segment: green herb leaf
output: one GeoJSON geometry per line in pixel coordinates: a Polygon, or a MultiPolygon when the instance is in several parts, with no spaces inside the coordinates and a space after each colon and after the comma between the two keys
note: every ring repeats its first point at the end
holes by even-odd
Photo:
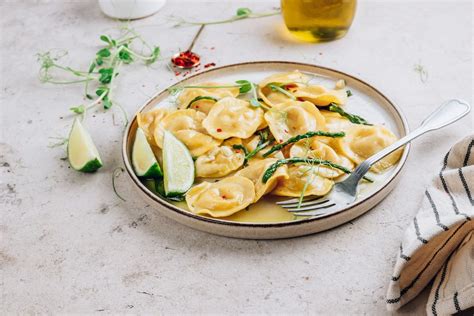
{"type": "Polygon", "coordinates": [[[248,92],[252,89],[252,83],[250,81],[246,80],[237,80],[236,82],[239,86],[240,84],[239,92],[240,94],[244,94],[248,92]]]}
{"type": "Polygon", "coordinates": [[[240,17],[245,16],[247,16],[251,14],[252,13],[251,9],[247,8],[238,8],[236,14],[236,15],[240,17]]]}
{"type": "Polygon", "coordinates": [[[108,48],[104,48],[100,50],[95,54],[100,57],[105,58],[109,57],[111,54],[110,50],[108,48]]]}
{"type": "Polygon", "coordinates": [[[96,66],[96,63],[94,62],[92,62],[88,70],[89,75],[91,73],[92,73],[96,66]]]}
{"type": "Polygon", "coordinates": [[[99,72],[100,76],[98,80],[102,83],[105,84],[107,84],[111,82],[113,71],[114,73],[114,69],[112,68],[103,68],[99,70],[99,72]]]}
{"type": "Polygon", "coordinates": [[[348,98],[349,97],[353,95],[352,91],[350,90],[346,90],[346,94],[348,98]]]}
{"type": "Polygon", "coordinates": [[[109,90],[109,88],[105,87],[99,87],[96,91],[96,95],[100,97],[101,96],[105,93],[108,94],[109,90]]]}
{"type": "Polygon", "coordinates": [[[112,103],[108,97],[104,97],[102,101],[103,101],[104,110],[105,109],[110,109],[112,107],[112,103]]]}
{"type": "Polygon", "coordinates": [[[196,102],[200,100],[208,100],[216,102],[218,101],[218,99],[214,97],[210,96],[198,96],[196,97],[190,101],[186,108],[190,108],[194,102],[196,102]]]}
{"type": "MultiPolygon", "coordinates": [[[[264,174],[262,178],[262,182],[265,183],[267,182],[280,166],[287,164],[303,163],[313,165],[324,165],[336,169],[340,170],[345,173],[348,174],[352,173],[352,171],[340,165],[327,160],[324,160],[316,158],[306,158],[295,157],[291,158],[283,159],[277,161],[273,164],[268,167],[264,174]]],[[[362,178],[369,182],[373,182],[373,180],[365,176],[362,178]]]]}
{"type": "Polygon", "coordinates": [[[103,64],[103,60],[102,57],[97,57],[95,61],[95,64],[99,66],[101,66],[103,64]]]}
{"type": "Polygon", "coordinates": [[[132,63],[133,59],[130,53],[126,50],[120,50],[118,55],[119,59],[123,61],[126,64],[132,63]]]}
{"type": "Polygon", "coordinates": [[[88,94],[85,95],[87,99],[92,100],[94,99],[92,95],[88,94]]]}
{"type": "Polygon", "coordinates": [[[334,133],[321,131],[311,131],[304,134],[301,134],[290,138],[286,141],[282,143],[278,144],[274,146],[269,150],[263,154],[263,157],[266,157],[275,152],[280,150],[286,146],[292,143],[298,142],[300,140],[313,137],[316,136],[321,136],[337,138],[338,137],[344,137],[346,133],[342,132],[338,132],[334,133]]]}
{"type": "Polygon", "coordinates": [[[100,41],[101,40],[106,43],[108,44],[112,44],[112,42],[109,36],[105,35],[101,35],[100,37],[100,41]]]}
{"type": "Polygon", "coordinates": [[[365,119],[357,115],[345,112],[342,108],[333,103],[331,103],[331,105],[329,107],[329,111],[335,112],[340,114],[341,116],[345,117],[351,122],[355,124],[358,124],[371,126],[373,124],[368,123],[365,119]]]}
{"type": "Polygon", "coordinates": [[[80,105],[76,107],[71,107],[70,110],[75,113],[78,114],[83,114],[85,111],[85,107],[84,105],[80,105]]]}

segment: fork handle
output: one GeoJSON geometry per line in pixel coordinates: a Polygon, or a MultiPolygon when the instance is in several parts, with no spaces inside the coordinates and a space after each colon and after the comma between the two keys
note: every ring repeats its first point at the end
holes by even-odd
{"type": "Polygon", "coordinates": [[[353,181],[358,182],[367,173],[371,166],[380,160],[411,141],[416,138],[426,133],[446,126],[462,118],[470,112],[471,106],[465,101],[457,99],[452,99],[444,103],[433,112],[426,118],[423,121],[419,127],[405,136],[379,152],[373,155],[361,163],[353,172],[350,177],[353,181]]]}

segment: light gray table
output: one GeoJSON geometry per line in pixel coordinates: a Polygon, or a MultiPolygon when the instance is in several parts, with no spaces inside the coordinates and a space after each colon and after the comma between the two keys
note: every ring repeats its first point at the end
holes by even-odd
{"type": "MultiPolygon", "coordinates": [[[[415,213],[429,178],[452,143],[473,128],[473,116],[419,140],[414,144],[403,176],[397,188],[376,208],[362,217],[333,230],[303,238],[273,241],[251,241],[223,238],[192,230],[158,215],[140,199],[124,176],[118,179],[118,189],[128,202],[122,202],[114,195],[111,185],[111,171],[121,165],[120,147],[122,131],[120,111],[116,108],[105,114],[100,110],[88,119],[88,126],[101,150],[106,166],[94,175],[79,174],[69,169],[63,148],[48,149],[49,137],[67,135],[71,122],[67,108],[81,103],[82,86],[55,87],[38,83],[35,53],[54,48],[69,49],[69,56],[64,60],[85,69],[97,48],[99,35],[118,24],[101,14],[95,1],[24,1],[2,1],[0,35],[1,68],[0,125],[0,224],[1,312],[51,313],[56,312],[96,312],[141,313],[164,312],[265,313],[386,314],[384,298],[401,235],[415,213]]],[[[446,1],[433,4],[426,1],[361,2],[351,31],[343,40],[317,45],[296,43],[284,34],[280,16],[206,28],[195,48],[208,61],[219,65],[256,60],[289,60],[319,64],[352,74],[376,86],[402,108],[412,128],[444,99],[457,96],[472,102],[472,4],[467,1],[446,1]],[[428,72],[428,79],[424,84],[413,67],[422,64],[428,72]]],[[[200,5],[195,2],[185,2],[189,6],[182,10],[183,1],[169,1],[168,5],[155,16],[132,23],[141,31],[150,42],[159,43],[165,56],[187,46],[197,27],[172,28],[166,17],[172,14],[211,20],[232,15],[237,7],[248,6],[259,12],[279,4],[274,1],[240,2],[216,1],[200,5]]],[[[151,95],[178,80],[162,62],[152,67],[130,66],[118,82],[118,98],[130,115],[151,95]]],[[[423,313],[425,296],[403,309],[404,313],[423,313]]]]}

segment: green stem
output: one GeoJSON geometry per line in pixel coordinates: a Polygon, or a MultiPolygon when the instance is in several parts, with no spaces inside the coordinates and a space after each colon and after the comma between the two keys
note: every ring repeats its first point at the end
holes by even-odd
{"type": "MultiPolygon", "coordinates": [[[[267,182],[280,166],[287,164],[304,163],[314,165],[324,165],[336,169],[340,170],[347,174],[353,173],[352,171],[340,165],[327,160],[324,160],[316,158],[306,158],[295,157],[291,158],[283,159],[277,161],[266,169],[262,178],[262,182],[265,183],[267,182]]],[[[374,181],[366,176],[362,177],[367,181],[372,183],[374,181]]]]}
{"type": "Polygon", "coordinates": [[[321,131],[311,131],[304,134],[301,134],[290,138],[286,141],[282,143],[276,145],[271,148],[265,153],[264,152],[263,157],[267,157],[268,156],[274,152],[280,150],[286,146],[292,143],[298,142],[300,140],[313,137],[316,136],[321,136],[337,138],[338,137],[344,137],[346,133],[342,132],[338,132],[334,133],[321,131]]]}
{"type": "Polygon", "coordinates": [[[275,12],[264,13],[258,14],[254,14],[238,16],[235,16],[229,19],[206,22],[193,22],[183,21],[186,23],[192,25],[211,25],[229,23],[245,19],[249,19],[265,17],[272,16],[280,14],[280,10],[275,12]]]}

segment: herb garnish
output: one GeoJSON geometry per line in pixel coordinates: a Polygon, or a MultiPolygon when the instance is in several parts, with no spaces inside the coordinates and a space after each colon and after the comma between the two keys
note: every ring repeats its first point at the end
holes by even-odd
{"type": "Polygon", "coordinates": [[[247,80],[237,80],[235,85],[231,85],[209,86],[197,85],[181,86],[177,86],[169,88],[168,91],[171,95],[175,95],[181,92],[182,90],[187,89],[195,88],[208,89],[232,88],[239,88],[239,92],[240,94],[244,94],[248,92],[252,89],[252,83],[247,80]]]}
{"type": "Polygon", "coordinates": [[[229,23],[245,19],[249,19],[266,17],[280,14],[280,10],[279,8],[274,11],[259,13],[254,13],[251,9],[247,8],[238,8],[235,15],[228,19],[222,20],[211,21],[195,22],[191,21],[187,21],[182,18],[178,17],[174,17],[177,21],[176,27],[184,25],[207,25],[220,24],[229,23]]]}
{"type": "Polygon", "coordinates": [[[267,86],[273,91],[276,91],[281,93],[289,97],[290,99],[295,100],[297,99],[294,95],[285,89],[284,88],[285,84],[271,83],[270,82],[267,86]]]}
{"type": "Polygon", "coordinates": [[[298,142],[300,140],[310,138],[316,136],[334,137],[332,138],[340,137],[344,137],[346,133],[342,132],[338,132],[334,133],[321,131],[311,131],[304,134],[301,134],[290,138],[286,141],[282,143],[276,145],[271,148],[266,152],[263,155],[263,157],[266,157],[275,152],[280,150],[286,146],[292,143],[298,142]]]}
{"type": "Polygon", "coordinates": [[[103,47],[97,51],[87,71],[82,71],[66,66],[62,65],[58,62],[60,58],[65,56],[67,53],[53,55],[50,51],[45,53],[38,53],[37,58],[40,63],[39,80],[44,83],[59,84],[66,84],[85,83],[85,97],[93,101],[88,104],[83,104],[69,108],[74,114],[85,114],[87,110],[102,102],[104,109],[110,109],[114,103],[113,98],[113,81],[119,74],[119,70],[123,64],[129,64],[136,60],[141,60],[148,65],[154,63],[158,59],[160,52],[159,47],[151,47],[133,30],[125,28],[125,34],[120,38],[114,39],[107,35],[100,35],[100,40],[105,43],[105,47],[103,47]],[[132,43],[138,38],[150,51],[149,55],[142,55],[131,48],[132,43]],[[59,71],[64,74],[71,75],[75,79],[69,80],[58,80],[52,71],[59,71]],[[96,83],[97,87],[95,93],[98,97],[94,98],[88,91],[90,83],[96,83]],[[128,36],[131,32],[134,36],[128,36]]]}
{"type": "Polygon", "coordinates": [[[196,97],[190,101],[186,108],[190,108],[194,102],[196,102],[200,100],[208,100],[216,102],[218,101],[218,99],[214,97],[210,96],[198,96],[196,97]]]}
{"type": "Polygon", "coordinates": [[[352,91],[348,89],[347,91],[346,89],[346,93],[347,97],[349,97],[353,95],[352,91]]]}
{"type": "Polygon", "coordinates": [[[238,144],[233,145],[234,150],[235,149],[242,149],[245,155],[244,161],[244,165],[247,165],[248,161],[252,158],[271,143],[272,140],[269,139],[269,136],[268,129],[264,129],[266,130],[259,131],[259,136],[260,138],[258,143],[254,150],[248,152],[247,148],[245,146],[238,144]]]}
{"type": "Polygon", "coordinates": [[[115,183],[115,179],[121,175],[124,171],[125,170],[121,167],[118,167],[114,169],[112,173],[112,184],[113,190],[117,197],[123,201],[126,202],[126,200],[117,192],[115,183]]]}
{"type": "MultiPolygon", "coordinates": [[[[294,157],[292,158],[282,159],[277,161],[268,167],[264,174],[262,178],[262,182],[265,183],[267,182],[280,166],[287,164],[304,163],[312,165],[324,165],[336,169],[340,170],[347,174],[351,174],[351,170],[348,169],[340,165],[327,160],[323,160],[318,158],[308,158],[294,157]]],[[[362,178],[369,182],[374,182],[369,178],[365,176],[362,178]]]]}
{"type": "Polygon", "coordinates": [[[415,64],[413,70],[418,73],[419,73],[420,79],[422,83],[425,83],[428,79],[428,73],[424,66],[419,63],[417,64],[415,64]]]}
{"type": "Polygon", "coordinates": [[[357,115],[345,112],[342,108],[333,103],[331,103],[329,107],[329,111],[335,112],[340,114],[341,116],[345,117],[351,122],[355,124],[359,124],[363,125],[372,126],[372,124],[368,123],[365,119],[357,115]]]}

